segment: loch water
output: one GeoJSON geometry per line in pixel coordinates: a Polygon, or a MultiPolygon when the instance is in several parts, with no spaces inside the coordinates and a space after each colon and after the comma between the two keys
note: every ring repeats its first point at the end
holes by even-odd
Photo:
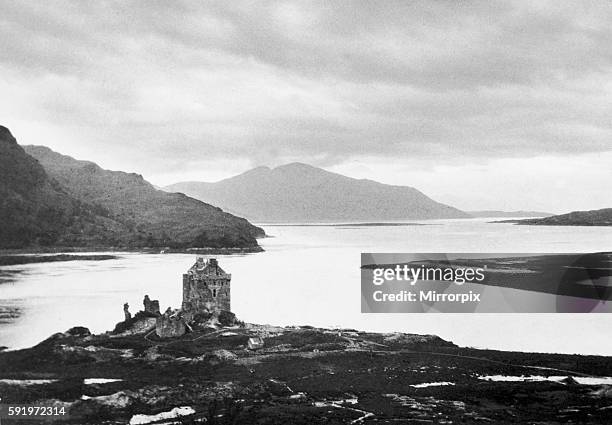
{"type": "MultiPolygon", "coordinates": [[[[385,332],[397,331],[424,334],[434,334],[464,346],[507,350],[612,355],[612,314],[361,314],[360,309],[360,253],[368,252],[586,253],[612,250],[612,227],[521,226],[505,223],[491,223],[486,219],[420,221],[415,225],[262,225],[270,237],[260,240],[264,253],[217,256],[220,264],[232,277],[232,310],[245,322],[279,325],[306,325],[349,328],[385,332]]],[[[119,258],[113,260],[54,262],[0,267],[0,345],[13,349],[32,346],[52,334],[78,325],[88,327],[93,332],[105,332],[123,319],[123,304],[128,301],[132,314],[141,309],[144,294],[159,300],[162,308],[181,306],[182,275],[194,262],[195,254],[173,254],[115,253],[119,258]]]]}

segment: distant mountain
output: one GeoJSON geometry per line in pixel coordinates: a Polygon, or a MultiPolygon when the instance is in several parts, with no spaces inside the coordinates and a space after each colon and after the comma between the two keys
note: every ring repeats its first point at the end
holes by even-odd
{"type": "Polygon", "coordinates": [[[509,211],[487,210],[480,211],[465,211],[470,215],[474,217],[490,218],[515,217],[546,217],[551,216],[554,214],[545,212],[531,211],[525,211],[521,210],[517,211],[509,211]]]}
{"type": "Polygon", "coordinates": [[[72,197],[98,209],[106,216],[122,226],[128,245],[139,247],[169,247],[176,248],[199,247],[257,247],[256,237],[264,236],[263,230],[251,224],[245,219],[236,217],[213,206],[181,194],[172,194],[156,189],[141,176],[137,174],[105,170],[92,162],[78,160],[55,152],[45,146],[24,146],[25,152],[40,162],[45,171],[72,197]]]}
{"type": "Polygon", "coordinates": [[[300,163],[293,163],[272,169],[265,167],[258,167],[237,176],[214,183],[196,182],[188,182],[178,183],[165,187],[167,191],[184,193],[195,198],[218,205],[226,210],[257,222],[323,222],[346,221],[394,221],[413,219],[462,218],[470,216],[458,209],[436,202],[412,187],[387,185],[370,180],[352,178],[300,163]]]}
{"type": "Polygon", "coordinates": [[[514,222],[518,224],[533,225],[544,225],[567,226],[612,226],[612,208],[606,208],[606,209],[583,211],[576,211],[565,214],[536,219],[514,220],[510,220],[506,222],[514,222]]]}
{"type": "Polygon", "coordinates": [[[23,148],[17,144],[16,140],[6,127],[0,126],[0,248],[16,248],[59,245],[66,246],[101,244],[108,241],[119,242],[124,240],[124,226],[110,218],[103,209],[81,201],[72,196],[55,180],[48,175],[38,161],[26,154],[23,148]]]}

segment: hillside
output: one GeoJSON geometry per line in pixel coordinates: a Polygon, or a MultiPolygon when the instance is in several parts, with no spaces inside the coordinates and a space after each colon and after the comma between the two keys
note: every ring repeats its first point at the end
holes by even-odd
{"type": "Polygon", "coordinates": [[[256,237],[264,236],[263,230],[251,224],[246,220],[227,213],[216,207],[181,194],[172,194],[156,189],[138,174],[104,170],[93,162],[77,160],[68,156],[62,155],[44,146],[23,146],[26,152],[40,162],[46,173],[60,184],[69,195],[83,202],[97,207],[105,211],[110,218],[124,227],[129,236],[129,245],[136,246],[185,248],[192,247],[257,247],[256,237]]]}
{"type": "Polygon", "coordinates": [[[124,226],[114,220],[101,208],[82,202],[69,194],[59,183],[48,175],[38,161],[26,154],[6,127],[0,126],[0,248],[44,247],[57,245],[68,246],[94,245],[108,243],[121,243],[124,239],[124,226]]]}
{"type": "Polygon", "coordinates": [[[228,211],[258,222],[323,222],[346,221],[398,221],[410,219],[464,218],[467,214],[455,208],[436,202],[412,187],[387,185],[370,180],[352,178],[300,163],[293,163],[272,169],[265,167],[258,167],[237,176],[214,183],[194,182],[177,183],[163,188],[168,191],[184,193],[206,202],[213,203],[228,211]]]}
{"type": "Polygon", "coordinates": [[[565,214],[535,219],[518,220],[514,221],[518,224],[533,225],[580,226],[612,226],[612,208],[608,208],[604,209],[583,211],[576,211],[565,214]]]}

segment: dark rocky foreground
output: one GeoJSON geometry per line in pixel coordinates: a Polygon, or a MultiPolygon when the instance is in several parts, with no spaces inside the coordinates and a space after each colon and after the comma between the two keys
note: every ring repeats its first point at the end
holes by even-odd
{"type": "MultiPolygon", "coordinates": [[[[420,423],[612,423],[612,387],[605,385],[585,385],[574,382],[586,376],[612,376],[612,357],[503,352],[462,348],[434,336],[365,333],[351,330],[330,330],[305,327],[282,328],[252,325],[243,325],[217,329],[201,329],[177,339],[158,340],[154,332],[92,335],[84,328],[75,328],[63,334],[57,334],[31,349],[0,353],[0,394],[4,404],[23,403],[64,407],[70,415],[62,419],[62,423],[79,424],[171,423],[176,424],[256,424],[370,423],[375,424],[420,423]],[[555,381],[531,382],[496,382],[479,378],[488,375],[525,375],[558,376],[555,381]],[[257,350],[247,349],[249,337],[262,336],[265,346],[257,350]],[[117,379],[113,382],[91,381],[92,378],[117,379]]],[[[2,419],[2,423],[21,423],[2,419]]]]}

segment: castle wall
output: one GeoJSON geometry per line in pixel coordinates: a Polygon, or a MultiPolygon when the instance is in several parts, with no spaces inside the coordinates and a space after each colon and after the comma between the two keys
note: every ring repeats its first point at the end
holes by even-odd
{"type": "Polygon", "coordinates": [[[191,317],[195,314],[206,311],[211,312],[223,310],[231,311],[231,294],[230,287],[231,275],[225,273],[214,259],[210,259],[206,264],[199,258],[196,263],[187,273],[183,275],[183,297],[182,310],[186,313],[186,317],[191,317]]]}
{"type": "Polygon", "coordinates": [[[223,287],[218,290],[216,298],[216,304],[219,310],[231,311],[231,299],[230,286],[228,282],[228,285],[223,287]]]}
{"type": "Polygon", "coordinates": [[[144,311],[151,314],[157,315],[161,314],[160,311],[159,301],[157,300],[151,300],[148,295],[145,295],[143,302],[144,307],[144,311]]]}
{"type": "Polygon", "coordinates": [[[187,281],[184,281],[183,288],[183,310],[201,310],[205,309],[210,311],[217,310],[224,310],[231,311],[231,296],[229,279],[205,279],[201,280],[188,277],[187,281]]]}
{"type": "Polygon", "coordinates": [[[184,322],[182,318],[178,317],[170,317],[166,315],[161,316],[156,318],[156,333],[160,338],[178,337],[184,335],[186,332],[186,327],[184,322]]]}
{"type": "Polygon", "coordinates": [[[190,275],[188,274],[183,274],[183,308],[185,311],[186,307],[185,303],[189,301],[191,298],[191,282],[190,275]]]}

